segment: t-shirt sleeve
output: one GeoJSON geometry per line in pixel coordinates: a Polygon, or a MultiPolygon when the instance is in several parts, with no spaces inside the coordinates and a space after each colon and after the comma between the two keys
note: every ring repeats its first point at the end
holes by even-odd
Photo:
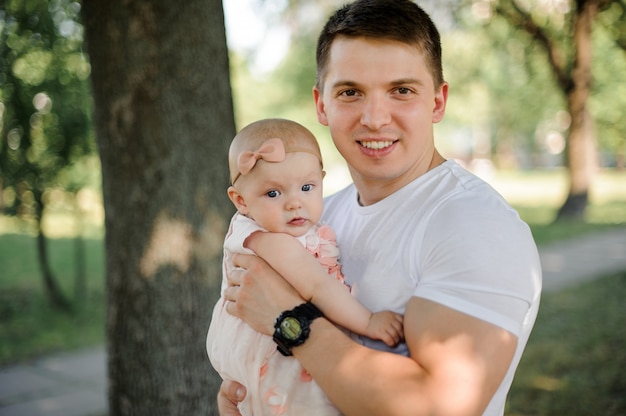
{"type": "Polygon", "coordinates": [[[541,283],[541,269],[536,247],[528,227],[508,205],[495,198],[483,198],[456,200],[452,198],[441,205],[434,213],[429,223],[415,267],[420,269],[420,280],[413,295],[431,300],[503,328],[518,336],[534,300],[539,294],[541,283]]]}

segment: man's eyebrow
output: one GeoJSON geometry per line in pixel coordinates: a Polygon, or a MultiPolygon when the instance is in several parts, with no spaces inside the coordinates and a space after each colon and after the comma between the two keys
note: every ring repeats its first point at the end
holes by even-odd
{"type": "MultiPolygon", "coordinates": [[[[394,80],[390,82],[390,85],[395,86],[404,85],[408,85],[412,84],[413,85],[424,86],[424,82],[416,78],[399,78],[401,79],[394,80]]],[[[354,88],[359,88],[359,83],[349,80],[338,80],[332,84],[331,89],[334,90],[338,88],[347,88],[345,87],[354,88]]]]}
{"type": "Polygon", "coordinates": [[[416,84],[423,87],[424,83],[420,80],[415,78],[400,78],[402,79],[395,80],[390,83],[395,86],[399,85],[416,84]]]}
{"type": "Polygon", "coordinates": [[[348,80],[338,80],[331,85],[331,89],[334,89],[346,87],[358,87],[359,84],[356,82],[348,80]]]}

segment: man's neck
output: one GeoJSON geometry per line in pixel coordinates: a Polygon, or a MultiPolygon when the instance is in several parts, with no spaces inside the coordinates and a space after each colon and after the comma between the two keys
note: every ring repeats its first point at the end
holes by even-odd
{"type": "Polygon", "coordinates": [[[358,195],[358,201],[361,206],[368,206],[380,201],[399,190],[424,174],[445,162],[447,160],[435,150],[426,169],[409,174],[405,176],[396,178],[393,180],[369,180],[351,172],[355,186],[356,186],[358,195]]]}

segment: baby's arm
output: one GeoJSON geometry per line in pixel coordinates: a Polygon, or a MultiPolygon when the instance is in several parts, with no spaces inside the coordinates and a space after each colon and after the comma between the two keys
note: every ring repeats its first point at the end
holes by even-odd
{"type": "Polygon", "coordinates": [[[280,233],[256,232],[247,238],[244,245],[252,250],[287,280],[300,294],[303,298],[312,302],[333,322],[353,332],[375,339],[379,339],[391,346],[395,345],[403,338],[402,316],[389,311],[380,312],[373,314],[356,300],[341,282],[329,276],[316,259],[293,237],[287,234],[280,233]]]}

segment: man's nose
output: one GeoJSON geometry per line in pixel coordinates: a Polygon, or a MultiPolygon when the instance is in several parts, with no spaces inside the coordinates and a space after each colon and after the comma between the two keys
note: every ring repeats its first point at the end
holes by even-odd
{"type": "Polygon", "coordinates": [[[390,123],[391,116],[384,97],[372,95],[367,97],[365,101],[361,118],[361,124],[372,130],[377,130],[390,123]]]}

